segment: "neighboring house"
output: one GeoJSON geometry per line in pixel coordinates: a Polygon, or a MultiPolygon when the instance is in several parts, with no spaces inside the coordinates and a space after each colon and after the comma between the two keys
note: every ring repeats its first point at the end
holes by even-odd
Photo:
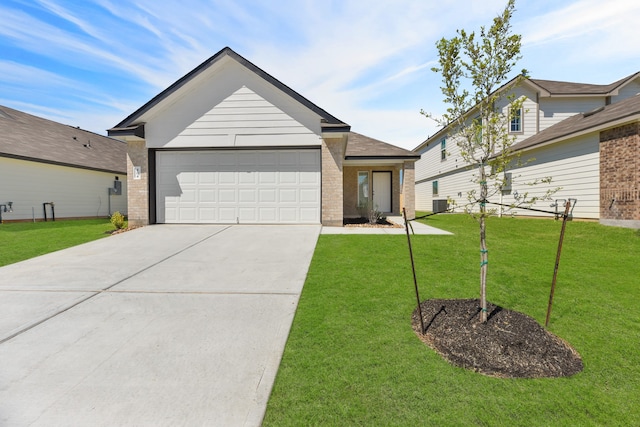
{"type": "Polygon", "coordinates": [[[106,217],[114,211],[127,212],[126,181],[126,145],[120,141],[25,113],[0,105],[0,204],[12,203],[12,212],[2,212],[2,220],[7,221],[43,220],[45,215],[50,221],[54,213],[56,219],[106,217]],[[120,184],[120,196],[113,191],[116,179],[120,184]]]}
{"type": "MultiPolygon", "coordinates": [[[[513,149],[519,152],[523,161],[530,161],[523,166],[508,170],[513,180],[511,185],[503,189],[500,199],[491,202],[512,203],[514,192],[540,194],[551,188],[561,188],[553,197],[560,205],[562,200],[571,198],[578,199],[572,215],[577,218],[599,219],[602,224],[640,227],[640,72],[608,85],[596,85],[533,79],[513,80],[498,90],[524,98],[524,106],[518,111],[509,111],[508,100],[499,105],[509,115],[508,130],[515,138],[513,149]],[[523,183],[551,175],[553,181],[548,185],[527,186],[523,183]]],[[[463,163],[455,141],[449,138],[450,129],[446,126],[413,150],[422,155],[416,165],[416,208],[420,210],[439,210],[446,206],[446,199],[455,201],[458,206],[465,205],[467,192],[477,187],[471,180],[474,172],[463,163]]],[[[535,208],[554,212],[555,208],[550,202],[539,202],[535,208]]],[[[515,209],[516,215],[546,215],[538,212],[515,209]]]]}
{"type": "Polygon", "coordinates": [[[128,142],[129,221],[133,224],[166,223],[305,223],[341,226],[346,216],[359,216],[358,204],[368,204],[388,214],[400,215],[401,195],[410,216],[414,211],[414,164],[420,155],[352,132],[349,125],[334,117],[230,49],[226,47],[177,81],[109,131],[109,135],[128,142]]]}

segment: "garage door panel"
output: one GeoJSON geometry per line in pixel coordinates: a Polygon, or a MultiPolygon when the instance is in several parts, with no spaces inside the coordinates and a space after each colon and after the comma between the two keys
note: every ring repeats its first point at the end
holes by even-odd
{"type": "Polygon", "coordinates": [[[298,179],[297,175],[299,175],[294,171],[284,171],[279,172],[279,184],[297,184],[298,179]]]}
{"type": "Polygon", "coordinates": [[[314,222],[318,222],[320,221],[319,214],[315,207],[305,208],[304,207],[299,209],[300,215],[300,222],[308,222],[306,223],[314,222]]]}
{"type": "Polygon", "coordinates": [[[281,188],[278,192],[278,202],[283,204],[290,203],[296,203],[297,201],[297,189],[293,188],[281,188]]]}
{"type": "Polygon", "coordinates": [[[199,189],[198,194],[198,201],[201,203],[215,203],[217,200],[217,193],[216,189],[199,189]]]}
{"type": "Polygon", "coordinates": [[[236,185],[237,183],[237,172],[235,171],[220,171],[222,172],[218,172],[219,184],[226,185],[236,185]]]}
{"type": "Polygon", "coordinates": [[[238,178],[238,183],[244,185],[256,185],[257,183],[257,173],[255,172],[244,172],[244,171],[239,173],[238,178]]]}
{"type": "Polygon", "coordinates": [[[157,222],[189,223],[320,223],[320,150],[306,150],[284,149],[276,150],[165,152],[161,151],[156,153],[157,201],[157,222]]]}
{"type": "Polygon", "coordinates": [[[300,172],[299,175],[299,180],[300,184],[318,185],[319,183],[319,177],[317,173],[315,172],[300,172]]]}
{"type": "Polygon", "coordinates": [[[261,188],[259,191],[259,202],[264,203],[264,204],[269,203],[274,204],[277,200],[277,190],[274,188],[269,188],[265,189],[261,188]]]}
{"type": "Polygon", "coordinates": [[[257,193],[256,189],[251,188],[253,189],[239,189],[238,191],[238,195],[239,203],[248,203],[255,204],[258,200],[257,193]]]}
{"type": "Polygon", "coordinates": [[[318,193],[316,189],[301,189],[299,193],[299,199],[301,203],[304,203],[317,204],[319,201],[318,193]]]}
{"type": "Polygon", "coordinates": [[[237,204],[238,202],[237,195],[237,191],[234,187],[230,189],[219,189],[219,202],[222,204],[237,204]]]}
{"type": "Polygon", "coordinates": [[[198,173],[198,183],[202,185],[215,185],[217,182],[217,174],[214,172],[202,172],[198,173]]]}

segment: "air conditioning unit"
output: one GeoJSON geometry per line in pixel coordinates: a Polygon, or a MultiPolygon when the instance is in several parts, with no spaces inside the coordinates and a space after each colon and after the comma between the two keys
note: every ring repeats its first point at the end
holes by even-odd
{"type": "Polygon", "coordinates": [[[448,200],[444,199],[435,199],[433,200],[432,201],[432,211],[433,213],[437,213],[444,212],[448,210],[448,200]]]}

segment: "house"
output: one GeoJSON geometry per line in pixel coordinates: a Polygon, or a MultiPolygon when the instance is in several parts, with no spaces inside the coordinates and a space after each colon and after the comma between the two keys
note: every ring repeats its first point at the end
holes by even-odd
{"type": "Polygon", "coordinates": [[[126,215],[127,210],[126,189],[126,144],[114,139],[38,117],[0,105],[0,205],[2,221],[34,221],[57,219],[106,217],[117,210],[126,215]],[[11,201],[11,209],[4,210],[7,203],[11,201]]]}
{"type": "MultiPolygon", "coordinates": [[[[525,164],[507,171],[512,181],[493,202],[508,204],[514,201],[514,194],[528,192],[533,195],[544,193],[547,189],[560,188],[554,195],[555,202],[538,202],[534,208],[548,211],[563,210],[563,201],[577,198],[572,217],[598,220],[604,224],[640,228],[640,72],[607,85],[596,85],[525,78],[513,80],[498,90],[523,100],[523,107],[517,111],[510,111],[508,97],[502,97],[502,103],[498,106],[509,119],[507,123],[509,133],[516,139],[512,149],[519,153],[525,164]],[[524,184],[547,176],[552,177],[552,183],[528,186],[524,184]]],[[[452,129],[444,127],[413,150],[422,155],[416,165],[416,208],[420,210],[439,210],[447,205],[447,200],[453,201],[459,206],[464,205],[468,191],[476,187],[471,181],[474,172],[463,163],[456,143],[449,135],[452,129]]],[[[548,215],[544,213],[515,209],[511,214],[522,215],[548,215]]]]}
{"type": "Polygon", "coordinates": [[[416,153],[352,132],[350,126],[311,102],[229,48],[224,48],[156,96],[109,131],[109,135],[126,141],[128,145],[127,167],[128,171],[129,221],[133,224],[173,223],[318,224],[342,226],[345,216],[360,216],[358,206],[368,205],[388,214],[400,215],[401,193],[404,205],[412,216],[414,207],[414,163],[420,157],[416,153]]]}

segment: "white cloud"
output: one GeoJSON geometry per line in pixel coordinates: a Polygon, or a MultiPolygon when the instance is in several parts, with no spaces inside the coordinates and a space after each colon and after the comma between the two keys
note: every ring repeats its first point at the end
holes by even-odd
{"type": "MultiPolygon", "coordinates": [[[[414,147],[435,130],[435,125],[418,114],[421,108],[436,114],[442,111],[439,76],[429,70],[437,58],[435,43],[438,38],[453,36],[458,28],[477,30],[480,25],[487,25],[505,6],[506,0],[473,1],[469,0],[372,2],[368,0],[284,0],[276,2],[229,0],[183,0],[179,2],[150,0],[37,0],[31,3],[19,1],[0,4],[0,46],[6,45],[26,53],[25,57],[45,58],[35,63],[22,62],[21,55],[7,56],[0,63],[0,85],[26,88],[29,84],[52,95],[38,99],[62,118],[99,132],[114,125],[197,65],[227,45],[310,100],[353,126],[355,131],[408,148],[414,147]],[[55,101],[55,93],[71,97],[73,101],[55,101]],[[109,84],[103,83],[97,75],[109,75],[109,84]]],[[[634,1],[612,0],[605,3],[593,0],[578,0],[569,4],[542,0],[517,3],[514,31],[523,33],[524,47],[535,53],[536,74],[552,65],[567,69],[571,58],[581,57],[583,70],[586,61],[603,68],[601,57],[633,59],[640,50],[640,26],[631,24],[640,13],[640,5],[634,1]],[[585,52],[585,40],[588,44],[588,56],[585,52]]],[[[35,101],[15,92],[5,100],[32,105],[35,101]]]]}

